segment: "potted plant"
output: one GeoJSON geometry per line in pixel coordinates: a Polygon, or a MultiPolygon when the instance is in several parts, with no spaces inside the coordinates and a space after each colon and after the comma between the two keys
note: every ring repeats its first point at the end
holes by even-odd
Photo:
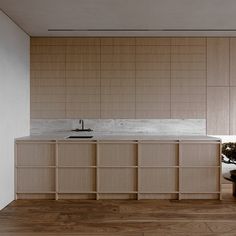
{"type": "MultiPolygon", "coordinates": [[[[223,143],[222,146],[222,162],[226,163],[227,164],[235,164],[236,166],[236,143],[230,142],[226,143],[223,143]]],[[[236,169],[230,171],[231,177],[232,179],[236,179],[236,169]]]]}

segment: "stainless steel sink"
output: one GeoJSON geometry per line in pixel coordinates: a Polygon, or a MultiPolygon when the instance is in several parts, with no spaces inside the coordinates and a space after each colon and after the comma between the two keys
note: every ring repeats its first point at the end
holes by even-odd
{"type": "Polygon", "coordinates": [[[93,138],[93,136],[85,135],[78,135],[80,136],[76,135],[74,135],[66,137],[66,139],[88,139],[93,138]]]}
{"type": "Polygon", "coordinates": [[[70,131],[77,132],[92,132],[93,130],[89,128],[87,129],[80,129],[76,128],[78,129],[74,129],[70,131]]]}

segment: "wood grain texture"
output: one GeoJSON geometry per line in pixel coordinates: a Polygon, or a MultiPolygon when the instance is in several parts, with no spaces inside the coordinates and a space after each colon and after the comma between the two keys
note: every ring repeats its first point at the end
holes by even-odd
{"type": "Polygon", "coordinates": [[[210,86],[229,86],[229,61],[230,57],[229,52],[229,38],[207,38],[207,85],[210,86]]]}
{"type": "Polygon", "coordinates": [[[170,118],[170,51],[170,38],[137,38],[136,41],[136,118],[170,118]]]}
{"type": "Polygon", "coordinates": [[[62,167],[65,166],[69,166],[73,167],[80,166],[95,166],[96,164],[96,148],[94,144],[84,143],[86,144],[75,143],[72,143],[68,144],[59,144],[58,151],[58,166],[62,167]]]}
{"type": "Polygon", "coordinates": [[[66,107],[65,100],[66,96],[65,77],[65,54],[66,50],[65,43],[65,39],[59,38],[36,38],[31,40],[31,46],[30,50],[31,56],[30,64],[31,100],[31,118],[66,118],[66,107]]]}
{"type": "Polygon", "coordinates": [[[28,193],[26,192],[33,193],[40,193],[55,192],[55,170],[50,168],[19,168],[17,172],[17,192],[22,193],[28,193]]]}
{"type": "Polygon", "coordinates": [[[91,168],[82,168],[78,169],[74,168],[59,168],[58,173],[58,192],[61,193],[77,193],[82,192],[87,193],[95,191],[96,185],[95,170],[91,168]]]}
{"type": "Polygon", "coordinates": [[[179,142],[173,141],[167,142],[152,142],[148,141],[138,142],[131,141],[89,142],[80,141],[71,143],[64,142],[50,143],[45,143],[39,142],[37,148],[37,143],[29,143],[21,142],[17,143],[16,156],[16,196],[19,198],[40,198],[40,193],[42,199],[47,197],[51,200],[53,192],[56,200],[61,198],[84,199],[151,199],[158,198],[179,199],[183,194],[183,198],[208,199],[215,199],[220,198],[220,142],[209,143],[179,142]],[[187,176],[193,174],[192,179],[187,176]],[[208,193],[206,189],[210,189],[208,193]]]}
{"type": "Polygon", "coordinates": [[[176,144],[167,144],[169,143],[164,144],[156,143],[152,144],[146,143],[142,143],[138,145],[140,145],[139,160],[140,166],[177,166],[178,164],[178,145],[176,144]]]}
{"type": "Polygon", "coordinates": [[[230,86],[236,86],[236,70],[235,66],[236,60],[236,38],[230,38],[230,86]]]}
{"type": "Polygon", "coordinates": [[[100,38],[93,38],[89,39],[83,38],[75,38],[73,39],[68,39],[66,49],[66,118],[100,118],[100,38]]]}
{"type": "Polygon", "coordinates": [[[228,134],[232,135],[235,135],[236,133],[236,87],[231,86],[230,89],[230,133],[228,134]]]}
{"type": "Polygon", "coordinates": [[[171,38],[158,37],[146,38],[120,38],[116,37],[106,38],[43,38],[37,37],[31,39],[31,118],[164,118],[188,118],[205,119],[207,115],[207,104],[206,86],[231,86],[235,85],[234,66],[236,42],[234,38],[175,37],[171,38]]]}
{"type": "Polygon", "coordinates": [[[0,234],[4,236],[72,236],[76,235],[81,236],[106,236],[110,235],[121,236],[157,236],[161,235],[176,236],[235,236],[236,232],[236,201],[231,197],[231,193],[227,190],[225,194],[226,199],[221,202],[214,200],[184,200],[180,201],[160,200],[142,200],[138,201],[128,200],[108,200],[104,201],[66,200],[53,201],[47,200],[19,200],[12,203],[0,212],[0,234]]]}
{"type": "MultiPolygon", "coordinates": [[[[137,191],[137,174],[135,169],[133,168],[114,168],[110,167],[112,168],[100,168],[99,173],[99,179],[100,187],[97,192],[106,193],[121,193],[132,192],[137,191]]],[[[114,199],[116,199],[116,197],[114,194],[114,199]]]]}
{"type": "Polygon", "coordinates": [[[210,144],[206,143],[204,144],[200,144],[184,143],[186,144],[182,144],[182,156],[180,165],[183,166],[205,166],[203,167],[212,166],[219,166],[220,154],[219,156],[220,150],[218,149],[220,149],[219,145],[215,144],[210,144]]]}
{"type": "Polygon", "coordinates": [[[206,118],[206,38],[172,38],[171,41],[171,118],[195,118],[197,119],[202,118],[206,118]]]}
{"type": "Polygon", "coordinates": [[[208,87],[207,90],[207,134],[217,135],[229,135],[229,87],[208,87]]]}
{"type": "Polygon", "coordinates": [[[135,118],[135,38],[102,38],[101,41],[101,118],[135,118]]]}
{"type": "Polygon", "coordinates": [[[137,166],[137,145],[135,144],[124,143],[118,144],[114,143],[104,144],[100,143],[99,146],[99,161],[98,166],[137,166]]]}
{"type": "Polygon", "coordinates": [[[186,193],[186,192],[195,193],[199,193],[199,194],[201,198],[202,193],[215,192],[220,191],[219,186],[218,180],[219,178],[219,168],[214,168],[216,169],[210,168],[183,168],[181,177],[182,187],[181,192],[186,193]]]}
{"type": "Polygon", "coordinates": [[[18,166],[55,166],[55,148],[53,144],[46,144],[42,143],[32,144],[27,143],[25,144],[23,143],[17,146],[17,162],[18,166]]]}
{"type": "MultiPolygon", "coordinates": [[[[142,167],[140,171],[140,179],[141,181],[140,186],[140,191],[145,193],[160,193],[177,192],[178,190],[178,169],[176,168],[146,168],[142,167]],[[161,181],[152,181],[155,180],[160,180],[161,178],[161,181]]],[[[141,197],[142,199],[142,194],[141,197]]]]}

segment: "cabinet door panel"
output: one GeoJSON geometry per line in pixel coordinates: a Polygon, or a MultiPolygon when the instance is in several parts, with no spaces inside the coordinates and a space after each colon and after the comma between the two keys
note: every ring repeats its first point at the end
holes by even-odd
{"type": "Polygon", "coordinates": [[[58,173],[59,191],[60,192],[72,193],[75,192],[86,192],[95,191],[95,183],[96,185],[95,178],[96,174],[95,170],[90,168],[86,168],[82,169],[83,168],[78,169],[70,168],[62,168],[64,169],[59,169],[58,173]]]}
{"type": "Polygon", "coordinates": [[[229,87],[208,87],[207,90],[207,134],[216,135],[228,135],[229,133],[229,87]]]}
{"type": "Polygon", "coordinates": [[[207,41],[207,85],[210,86],[229,86],[229,38],[208,38],[207,41]]]}
{"type": "Polygon", "coordinates": [[[178,145],[176,144],[163,144],[153,143],[151,144],[140,144],[140,165],[143,166],[174,166],[178,165],[178,145]]]}
{"type": "Polygon", "coordinates": [[[182,187],[181,192],[192,192],[194,193],[215,192],[219,191],[219,168],[183,168],[181,176],[181,185],[182,187]]]}
{"type": "Polygon", "coordinates": [[[230,87],[230,135],[236,135],[236,87],[230,87]]]}
{"type": "Polygon", "coordinates": [[[182,155],[181,160],[181,166],[219,166],[221,161],[220,156],[220,149],[219,144],[203,144],[205,143],[197,144],[190,144],[184,143],[181,150],[182,155]]]}
{"type": "Polygon", "coordinates": [[[77,143],[73,144],[59,144],[58,151],[58,162],[59,166],[95,166],[96,164],[96,145],[94,144],[84,144],[77,143]]]}
{"type": "Polygon", "coordinates": [[[46,168],[21,168],[23,169],[18,169],[17,174],[17,191],[20,192],[28,192],[32,193],[36,192],[37,193],[46,192],[50,192],[55,191],[55,171],[54,169],[46,168]]]}
{"type": "Polygon", "coordinates": [[[54,166],[55,164],[55,145],[53,144],[44,144],[38,143],[34,144],[26,143],[22,143],[17,145],[17,165],[22,166],[54,166]]]}
{"type": "Polygon", "coordinates": [[[113,193],[120,192],[128,192],[137,191],[137,181],[136,183],[137,177],[137,173],[136,169],[132,168],[101,168],[99,171],[99,192],[115,192],[113,193]]]}
{"type": "Polygon", "coordinates": [[[140,171],[140,191],[143,192],[154,192],[158,193],[167,192],[173,192],[178,191],[178,172],[176,168],[142,168],[140,171]]]}
{"type": "Polygon", "coordinates": [[[99,165],[102,166],[136,166],[137,164],[137,148],[136,144],[114,144],[108,143],[110,144],[99,144],[99,165]]]}
{"type": "Polygon", "coordinates": [[[230,38],[230,86],[236,86],[236,65],[235,67],[236,63],[236,38],[230,38]]]}

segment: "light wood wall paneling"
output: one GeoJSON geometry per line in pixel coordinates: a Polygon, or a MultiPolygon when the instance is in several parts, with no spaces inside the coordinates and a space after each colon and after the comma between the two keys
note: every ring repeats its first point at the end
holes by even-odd
{"type": "Polygon", "coordinates": [[[207,38],[207,85],[210,86],[229,86],[229,61],[230,57],[229,52],[229,38],[222,38],[216,37],[218,38],[207,38]]]}
{"type": "Polygon", "coordinates": [[[100,75],[100,38],[70,38],[67,40],[66,53],[66,118],[100,118],[100,75]]]}
{"type": "Polygon", "coordinates": [[[31,37],[31,38],[30,42],[31,46],[65,46],[68,39],[64,37],[35,37],[31,37]]]}
{"type": "MultiPolygon", "coordinates": [[[[43,38],[37,37],[31,39],[31,118],[166,118],[204,118],[213,116],[217,117],[223,114],[214,113],[218,108],[207,111],[206,104],[212,103],[210,96],[206,95],[206,85],[216,87],[235,86],[234,66],[236,42],[234,38],[190,38],[186,37],[178,38],[86,38],[43,38]],[[207,97],[211,100],[206,102],[207,97]]],[[[230,117],[230,133],[235,134],[233,117],[230,117]]],[[[230,97],[230,104],[234,103],[233,93],[230,97]]],[[[222,132],[221,126],[217,132],[222,132]]]]}
{"type": "Polygon", "coordinates": [[[136,118],[170,118],[170,38],[136,38],[136,105],[136,118]]]}
{"type": "Polygon", "coordinates": [[[218,135],[229,135],[229,118],[230,120],[229,111],[229,87],[208,87],[207,90],[207,134],[218,135]]]}
{"type": "Polygon", "coordinates": [[[230,38],[230,86],[236,86],[236,38],[230,38]]]}
{"type": "Polygon", "coordinates": [[[135,38],[102,38],[101,41],[101,118],[135,118],[135,38]]]}
{"type": "Polygon", "coordinates": [[[65,62],[65,39],[61,38],[31,38],[31,82],[31,118],[65,118],[65,62]]]}
{"type": "Polygon", "coordinates": [[[236,135],[236,87],[231,86],[230,89],[230,107],[229,105],[230,109],[230,130],[229,134],[232,135],[236,135]]]}
{"type": "Polygon", "coordinates": [[[171,118],[193,118],[197,119],[206,118],[206,38],[171,38],[171,118]]]}

